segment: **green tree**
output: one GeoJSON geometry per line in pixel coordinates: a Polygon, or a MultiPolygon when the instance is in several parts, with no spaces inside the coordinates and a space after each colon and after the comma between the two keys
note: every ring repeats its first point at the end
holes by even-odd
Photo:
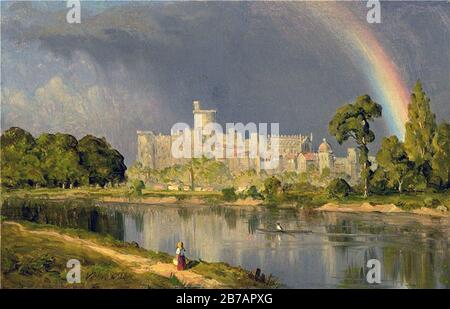
{"type": "Polygon", "coordinates": [[[59,186],[63,188],[80,185],[87,181],[87,172],[80,163],[80,156],[77,148],[78,142],[72,135],[59,133],[53,134],[43,133],[37,138],[36,142],[41,163],[41,167],[48,186],[59,186]]]}
{"type": "Polygon", "coordinates": [[[429,180],[431,172],[431,162],[434,150],[432,144],[433,138],[436,128],[436,124],[435,115],[431,112],[430,100],[423,91],[421,82],[418,80],[413,89],[411,96],[411,101],[408,107],[408,120],[405,125],[406,130],[405,135],[405,148],[410,160],[414,162],[419,171],[429,180]]]}
{"type": "Polygon", "coordinates": [[[254,199],[262,199],[262,197],[260,193],[259,193],[257,188],[255,185],[251,185],[247,191],[246,190],[246,195],[254,199]]]}
{"type": "Polygon", "coordinates": [[[308,174],[307,172],[303,172],[299,174],[298,179],[298,183],[307,183],[308,181],[308,174]]]}
{"type": "Polygon", "coordinates": [[[432,145],[434,149],[434,153],[431,164],[432,166],[433,174],[439,177],[441,186],[445,188],[449,188],[450,184],[450,123],[444,122],[437,127],[436,133],[433,139],[432,145]]]}
{"type": "Polygon", "coordinates": [[[142,190],[145,189],[145,185],[143,181],[138,179],[136,179],[132,181],[130,187],[130,194],[133,195],[138,196],[142,196],[142,190]]]}
{"type": "Polygon", "coordinates": [[[1,152],[1,180],[3,185],[10,187],[41,185],[45,182],[40,168],[40,164],[35,147],[36,143],[34,138],[29,132],[17,127],[12,127],[5,131],[0,138],[1,152]]]}
{"type": "Polygon", "coordinates": [[[370,180],[370,188],[371,192],[378,194],[386,193],[391,187],[389,186],[387,173],[385,171],[382,167],[378,166],[378,167],[374,172],[370,180]]]}
{"type": "Polygon", "coordinates": [[[104,186],[109,183],[114,184],[125,180],[125,175],[126,167],[124,163],[124,158],[117,150],[112,148],[105,138],[98,138],[91,135],[87,135],[81,139],[78,144],[78,149],[80,153],[81,163],[88,172],[89,182],[91,184],[97,184],[101,186],[104,186]]]}
{"type": "Polygon", "coordinates": [[[225,188],[221,190],[222,194],[223,200],[227,202],[232,202],[237,200],[238,198],[237,193],[236,195],[235,188],[233,187],[229,188],[225,188]]]}
{"type": "Polygon", "coordinates": [[[281,181],[276,177],[272,176],[267,178],[264,181],[264,189],[263,193],[266,199],[270,201],[276,201],[281,193],[282,185],[281,181]]]}
{"type": "Polygon", "coordinates": [[[392,136],[383,138],[380,150],[377,154],[377,160],[379,167],[383,168],[390,183],[396,186],[400,194],[402,192],[405,181],[407,181],[408,177],[412,177],[414,173],[414,163],[410,161],[406,152],[404,144],[398,140],[397,136],[392,136]]]}
{"type": "Polygon", "coordinates": [[[375,137],[374,132],[370,128],[369,122],[381,116],[382,112],[382,107],[371,99],[369,95],[363,95],[356,98],[355,104],[347,104],[339,108],[329,124],[329,131],[331,135],[335,136],[339,144],[351,138],[357,143],[359,151],[359,162],[361,166],[361,178],[363,183],[364,193],[364,197],[367,197],[369,190],[370,162],[368,156],[369,151],[368,144],[374,141],[375,137]]]}
{"type": "Polygon", "coordinates": [[[351,187],[344,179],[340,178],[335,178],[337,179],[333,179],[327,187],[327,191],[329,195],[329,196],[334,197],[340,197],[340,198],[348,196],[348,194],[352,191],[351,187]]]}
{"type": "Polygon", "coordinates": [[[328,180],[331,175],[331,171],[329,167],[326,167],[322,169],[320,176],[320,180],[323,181],[328,180]]]}

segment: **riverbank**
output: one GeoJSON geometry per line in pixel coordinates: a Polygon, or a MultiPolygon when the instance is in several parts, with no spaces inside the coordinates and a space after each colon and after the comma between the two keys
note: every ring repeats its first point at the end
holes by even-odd
{"type": "Polygon", "coordinates": [[[138,196],[129,193],[129,189],[125,187],[105,188],[100,188],[85,187],[81,188],[68,189],[54,188],[22,189],[2,190],[2,199],[13,198],[34,198],[55,200],[74,199],[91,199],[103,202],[132,203],[136,203],[156,205],[171,204],[181,204],[188,201],[190,205],[213,205],[218,204],[232,206],[259,206],[263,205],[263,201],[250,198],[242,199],[238,199],[235,201],[225,201],[221,192],[217,191],[206,192],[186,191],[153,190],[147,189],[142,190],[142,194],[138,196]]]}
{"type": "Polygon", "coordinates": [[[146,189],[142,190],[142,195],[138,196],[132,195],[126,187],[106,188],[88,188],[63,189],[57,188],[26,189],[6,190],[2,191],[2,200],[9,198],[56,200],[90,199],[106,203],[122,203],[156,205],[178,205],[201,206],[219,205],[237,207],[249,207],[256,208],[264,206],[281,208],[312,209],[319,211],[354,212],[405,213],[420,215],[440,217],[450,217],[450,191],[436,193],[430,192],[406,193],[394,193],[383,195],[371,195],[367,198],[354,194],[340,198],[330,198],[324,191],[310,192],[291,192],[275,203],[267,203],[262,200],[249,197],[230,202],[223,199],[222,193],[217,191],[209,192],[185,191],[160,191],[146,189]]]}
{"type": "Polygon", "coordinates": [[[109,236],[92,233],[79,229],[65,229],[54,226],[37,224],[26,222],[4,221],[1,225],[2,288],[272,288],[277,286],[275,280],[265,283],[252,279],[252,275],[249,271],[223,263],[208,263],[204,261],[191,261],[189,269],[184,271],[177,271],[172,262],[173,256],[140,248],[134,244],[116,240],[109,236]],[[78,259],[81,264],[81,283],[69,284],[66,279],[68,269],[65,265],[69,259],[78,259]]]}
{"type": "Polygon", "coordinates": [[[371,213],[406,213],[436,217],[445,218],[449,218],[448,210],[443,210],[443,208],[438,209],[434,208],[421,207],[417,209],[413,209],[408,211],[403,210],[395,205],[393,204],[379,204],[371,205],[370,203],[354,204],[342,204],[328,203],[314,210],[318,211],[331,212],[371,213]]]}

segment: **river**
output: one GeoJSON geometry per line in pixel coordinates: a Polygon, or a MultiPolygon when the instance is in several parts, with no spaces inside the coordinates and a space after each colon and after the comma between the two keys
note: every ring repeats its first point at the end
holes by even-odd
{"type": "Polygon", "coordinates": [[[448,288],[450,273],[449,221],[406,214],[376,214],[310,213],[287,209],[265,208],[247,208],[216,206],[116,204],[87,201],[47,201],[13,200],[3,203],[2,214],[11,219],[21,219],[67,227],[80,228],[96,232],[109,234],[118,239],[130,242],[134,241],[144,248],[174,254],[176,242],[184,241],[188,257],[213,262],[224,262],[254,271],[258,267],[267,275],[274,275],[284,287],[293,288],[382,287],[387,288],[448,288]],[[369,284],[366,279],[368,270],[367,261],[376,258],[381,264],[381,284],[369,284]],[[277,222],[291,232],[285,233],[273,233],[277,222]]]}

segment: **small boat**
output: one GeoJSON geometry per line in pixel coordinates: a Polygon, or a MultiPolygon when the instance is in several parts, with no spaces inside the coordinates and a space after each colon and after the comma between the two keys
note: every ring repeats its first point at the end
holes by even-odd
{"type": "Polygon", "coordinates": [[[278,233],[295,234],[309,234],[313,232],[310,230],[287,230],[271,229],[267,229],[257,228],[256,230],[260,232],[267,233],[278,233]]]}

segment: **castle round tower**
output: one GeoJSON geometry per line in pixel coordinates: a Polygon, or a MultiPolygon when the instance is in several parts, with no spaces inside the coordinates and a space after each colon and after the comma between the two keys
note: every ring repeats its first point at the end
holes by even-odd
{"type": "Polygon", "coordinates": [[[333,168],[333,152],[331,146],[326,140],[325,137],[320,145],[318,151],[319,168],[320,174],[326,168],[328,168],[331,172],[333,168]]]}

